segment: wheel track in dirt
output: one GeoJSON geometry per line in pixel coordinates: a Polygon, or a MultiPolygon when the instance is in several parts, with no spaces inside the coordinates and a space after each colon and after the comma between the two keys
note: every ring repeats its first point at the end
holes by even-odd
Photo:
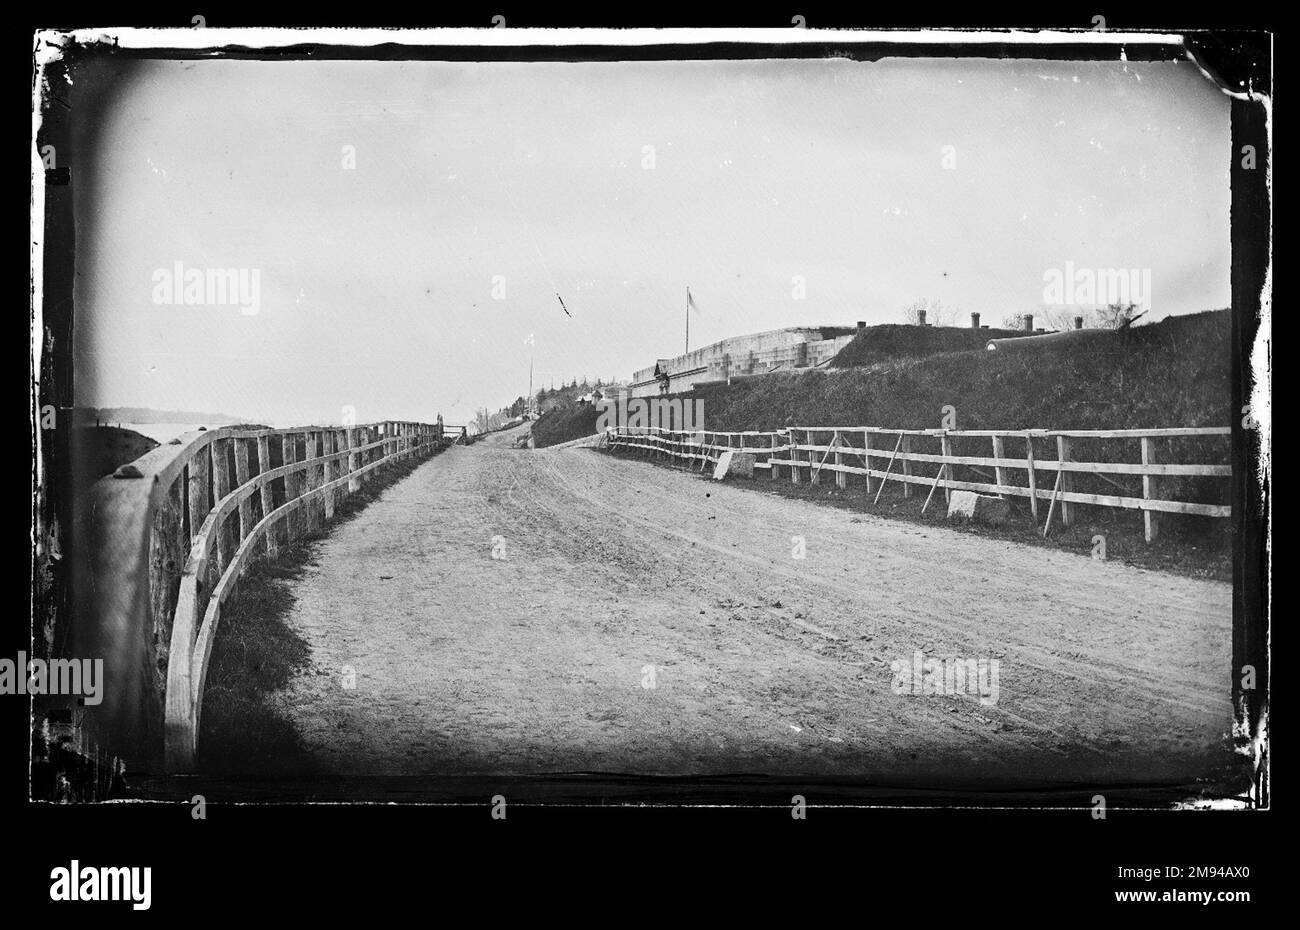
{"type": "MultiPolygon", "coordinates": [[[[1031,651],[1040,662],[1042,670],[1049,671],[1056,666],[1069,666],[1083,673],[1094,675],[1088,679],[1099,686],[1112,687],[1132,683],[1133,666],[1119,663],[1100,664],[1057,654],[1047,643],[1026,643],[1019,644],[1019,649],[1031,651]],[[1105,678],[1095,674],[1103,671],[1109,673],[1105,678]]],[[[1177,694],[1177,701],[1187,709],[1199,712],[1212,712],[1218,705],[1218,701],[1204,698],[1222,691],[1222,683],[1206,681],[1192,683],[1170,675],[1161,675],[1158,668],[1143,670],[1149,673],[1152,689],[1168,697],[1177,694]]],[[[775,567],[770,563],[703,538],[678,532],[672,532],[678,538],[696,542],[725,557],[739,559],[783,577],[789,583],[804,586],[809,584],[807,574],[787,568],[775,567]]],[[[610,478],[626,487],[633,487],[680,511],[708,512],[711,508],[686,495],[670,495],[633,482],[625,475],[613,473],[610,478]]],[[[924,612],[909,613],[908,621],[924,624],[935,632],[953,633],[952,624],[924,612]]],[[[848,603],[861,596],[861,590],[843,585],[830,578],[820,577],[818,583],[836,590],[848,603]]],[[[662,525],[626,513],[625,518],[636,521],[650,532],[662,532],[662,525]]],[[[557,471],[556,478],[571,495],[581,496],[585,493],[557,471]]],[[[865,514],[861,519],[865,525],[888,519],[865,514]]],[[[671,473],[686,477],[681,470],[667,469],[671,473]]],[[[663,468],[645,463],[649,467],[663,468]]]]}
{"type": "Polygon", "coordinates": [[[524,451],[487,441],[454,449],[428,462],[321,544],[318,568],[300,582],[299,620],[323,669],[356,655],[380,692],[340,703],[319,679],[302,681],[286,703],[329,764],[347,769],[562,770],[618,767],[669,772],[716,764],[766,771],[804,765],[830,772],[896,771],[910,749],[917,766],[953,753],[977,768],[1059,774],[1124,770],[1143,778],[1151,767],[1112,768],[1113,747],[1169,756],[1170,772],[1208,750],[1232,718],[1227,702],[1202,693],[1229,632],[1227,588],[1165,575],[1130,593],[1146,577],[1119,565],[1093,566],[1088,559],[866,516],[849,526],[845,512],[585,449],[524,451]],[[958,697],[912,698],[894,695],[889,663],[925,646],[927,656],[1004,654],[1002,699],[991,707],[958,697]],[[670,688],[650,703],[624,677],[652,659],[666,670],[670,688]],[[1048,581],[1069,591],[1072,603],[1056,618],[1024,591],[1048,581]],[[782,539],[801,529],[809,535],[810,557],[795,568],[782,539]],[[1149,626],[1115,608],[1128,597],[1152,611],[1149,626]],[[341,597],[357,601],[344,618],[324,616],[341,597]],[[1174,615],[1193,602],[1192,623],[1182,637],[1174,615]],[[1053,574],[1077,562],[1084,572],[1076,585],[1053,574]],[[494,535],[505,538],[506,560],[490,559],[494,535]],[[1147,647],[1171,649],[1166,669],[1147,647]],[[417,657],[415,670],[394,659],[395,651],[417,657]],[[951,575],[950,590],[933,588],[939,573],[951,575]],[[407,704],[439,709],[427,720],[407,704]],[[396,580],[379,585],[369,577],[381,570],[396,580]],[[554,746],[536,734],[555,731],[554,746]]]}
{"type": "MultiPolygon", "coordinates": [[[[670,532],[663,535],[696,543],[724,557],[744,561],[757,568],[779,575],[790,583],[805,588],[814,587],[807,575],[784,569],[774,569],[771,563],[702,538],[678,532],[670,532]]],[[[983,713],[1015,722],[1025,729],[1048,735],[1059,741],[1068,741],[1068,735],[1062,731],[1012,711],[1003,704],[984,708],[983,713]]],[[[861,594],[860,590],[847,587],[820,577],[817,581],[822,587],[830,587],[838,593],[846,605],[850,605],[861,594]]],[[[823,635],[818,629],[760,606],[760,611],[777,625],[795,623],[803,629],[823,635]]],[[[844,633],[833,638],[865,658],[856,664],[867,666],[880,664],[880,658],[868,656],[853,645],[851,634],[844,633]]],[[[553,469],[555,480],[571,494],[599,506],[598,502],[574,486],[557,468],[553,469]]],[[[700,504],[682,503],[685,499],[651,492],[653,496],[679,509],[692,508],[701,512],[709,509],[700,504]]],[[[651,520],[624,513],[624,518],[639,525],[651,536],[661,530],[661,526],[651,520]]],[[[922,620],[934,631],[952,632],[943,623],[933,619],[922,620]]],[[[644,490],[624,476],[614,474],[613,479],[626,487],[644,490]]],[[[1105,751],[1096,747],[1080,747],[1087,753],[1101,755],[1105,751]]],[[[1042,662],[1040,671],[1055,673],[1051,662],[1042,662]]],[[[734,589],[719,588],[736,597],[744,597],[742,593],[734,589]]],[[[817,657],[820,661],[839,662],[844,660],[817,657]]]]}

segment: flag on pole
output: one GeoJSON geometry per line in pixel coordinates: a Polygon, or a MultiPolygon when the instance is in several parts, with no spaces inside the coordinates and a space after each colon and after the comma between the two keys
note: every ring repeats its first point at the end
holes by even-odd
{"type": "Polygon", "coordinates": [[[702,315],[702,313],[699,309],[692,296],[688,286],[687,290],[688,296],[688,309],[693,309],[698,314],[702,315]]]}

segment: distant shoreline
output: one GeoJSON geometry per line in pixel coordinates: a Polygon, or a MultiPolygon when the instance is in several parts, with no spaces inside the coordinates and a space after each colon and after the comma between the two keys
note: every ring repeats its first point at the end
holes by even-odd
{"type": "Polygon", "coordinates": [[[206,423],[142,423],[123,422],[111,424],[126,430],[130,430],[147,437],[160,444],[164,444],[185,433],[197,430],[202,426],[214,428],[206,423]]]}
{"type": "Polygon", "coordinates": [[[199,424],[211,427],[251,421],[246,417],[236,417],[225,414],[193,411],[159,410],[151,408],[120,407],[97,408],[93,407],[74,407],[72,413],[73,423],[77,426],[92,426],[96,424],[119,425],[126,426],[130,424],[199,424]]]}

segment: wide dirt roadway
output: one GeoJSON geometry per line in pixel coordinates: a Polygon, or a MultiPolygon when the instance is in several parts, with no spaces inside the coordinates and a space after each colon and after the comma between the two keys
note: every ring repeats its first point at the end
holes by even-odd
{"type": "Polygon", "coordinates": [[[288,621],[310,641],[314,666],[278,697],[322,768],[339,775],[514,774],[588,771],[677,774],[753,773],[974,783],[1032,779],[1045,784],[1192,779],[1222,763],[1230,729],[1230,586],[808,504],[589,449],[519,451],[509,448],[518,430],[431,459],[318,544],[288,621]],[[910,662],[918,649],[928,657],[997,658],[999,694],[991,706],[973,696],[896,694],[891,661],[910,662]],[[805,538],[806,558],[794,558],[794,536],[805,538]],[[350,667],[356,687],[343,687],[350,667]]]}

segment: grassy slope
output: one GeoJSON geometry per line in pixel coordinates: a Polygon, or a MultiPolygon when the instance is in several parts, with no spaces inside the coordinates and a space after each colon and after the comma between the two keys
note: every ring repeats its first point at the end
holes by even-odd
{"type": "Polygon", "coordinates": [[[984,349],[989,339],[1027,335],[1021,331],[998,329],[980,329],[953,327],[927,327],[899,324],[886,324],[866,328],[832,360],[830,368],[860,367],[902,357],[922,357],[940,353],[984,349]]]}
{"type": "Polygon", "coordinates": [[[703,398],[708,428],[725,430],[770,429],[788,425],[875,425],[902,428],[938,428],[943,405],[955,405],[962,429],[1083,429],[1229,425],[1230,321],[1227,310],[1170,318],[1090,343],[1043,348],[1032,352],[999,353],[976,349],[915,358],[908,347],[895,345],[896,357],[877,350],[873,364],[864,367],[750,379],[702,388],[685,396],[703,398]]]}
{"type": "Polygon", "coordinates": [[[599,412],[593,404],[564,403],[556,406],[542,415],[534,424],[532,430],[535,447],[541,448],[588,436],[594,433],[599,412]]]}

